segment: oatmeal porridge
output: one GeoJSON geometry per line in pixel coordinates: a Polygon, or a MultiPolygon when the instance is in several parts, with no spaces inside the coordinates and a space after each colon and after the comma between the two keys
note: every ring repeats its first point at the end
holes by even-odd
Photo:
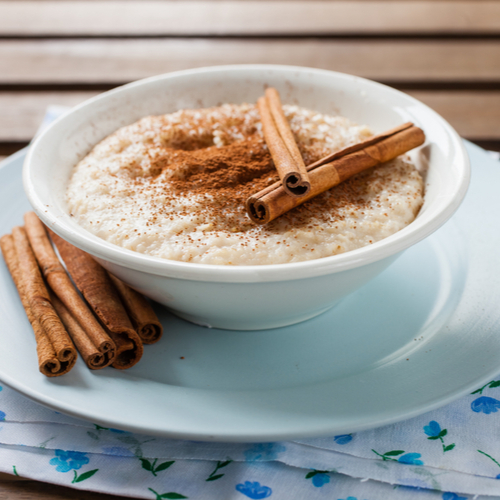
{"type": "MultiPolygon", "coordinates": [[[[260,118],[256,107],[250,104],[232,105],[227,104],[213,108],[179,111],[168,115],[147,117],[120,129],[102,141],[75,167],[67,191],[67,201],[70,213],[87,230],[109,242],[134,251],[166,259],[202,264],[245,265],[275,264],[303,261],[331,256],[372,244],[402,229],[414,220],[423,202],[423,180],[414,165],[402,157],[363,172],[306,202],[265,225],[255,225],[245,212],[245,201],[252,195],[277,181],[278,177],[262,134],[260,118]]],[[[284,111],[306,165],[310,164],[336,151],[369,138],[373,133],[365,126],[359,126],[342,117],[325,115],[296,106],[283,105],[284,111]]]]}

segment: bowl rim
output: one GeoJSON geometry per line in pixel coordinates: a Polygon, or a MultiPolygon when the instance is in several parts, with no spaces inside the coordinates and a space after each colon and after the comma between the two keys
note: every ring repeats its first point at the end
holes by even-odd
{"type": "MultiPolygon", "coordinates": [[[[61,237],[99,259],[130,269],[160,276],[198,281],[241,283],[251,282],[289,281],[331,274],[367,265],[399,253],[430,235],[448,220],[458,208],[466,194],[470,179],[470,162],[462,140],[452,126],[436,112],[415,98],[386,85],[361,77],[328,70],[296,66],[268,64],[243,64],[205,67],[166,73],[135,81],[95,96],[74,107],[56,120],[35,139],[29,149],[23,167],[23,183],[25,192],[34,210],[43,222],[61,237]],[[39,147],[45,143],[52,128],[95,103],[130,89],[161,80],[214,72],[235,72],[245,70],[295,71],[317,75],[325,75],[378,88],[404,96],[411,103],[424,108],[445,131],[453,146],[461,166],[456,190],[443,207],[424,224],[419,224],[419,218],[392,235],[373,244],[340,254],[312,260],[291,263],[233,266],[182,262],[147,255],[120,247],[94,235],[82,227],[75,229],[51,213],[50,206],[45,205],[39,197],[31,177],[34,167],[34,159],[39,147]]],[[[427,138],[425,144],[430,144],[427,138]]]]}

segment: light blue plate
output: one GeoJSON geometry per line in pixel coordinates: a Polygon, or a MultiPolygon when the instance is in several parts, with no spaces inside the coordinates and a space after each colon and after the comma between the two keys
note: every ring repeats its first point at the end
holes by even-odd
{"type": "MultiPolygon", "coordinates": [[[[461,208],[446,225],[426,240],[406,251],[390,268],[365,287],[343,300],[337,307],[309,321],[286,328],[253,332],[233,332],[205,329],[182,320],[157,307],[165,329],[164,338],[156,345],[146,346],[142,362],[126,372],[110,369],[90,372],[81,360],[67,376],[49,379],[38,373],[34,337],[4,263],[0,263],[0,381],[48,407],[107,426],[158,435],[199,440],[238,441],[268,441],[346,433],[402,420],[441,406],[489,381],[500,369],[500,164],[475,145],[467,144],[473,167],[471,187],[461,208]]],[[[21,188],[21,168],[25,152],[21,152],[3,162],[0,172],[0,234],[9,233],[14,225],[22,223],[22,214],[30,208],[21,188]]]]}

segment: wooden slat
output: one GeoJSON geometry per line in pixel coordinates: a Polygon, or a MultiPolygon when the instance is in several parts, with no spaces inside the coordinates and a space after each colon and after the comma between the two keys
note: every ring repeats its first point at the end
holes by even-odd
{"type": "Polygon", "coordinates": [[[440,40],[401,40],[397,42],[382,40],[350,40],[300,39],[272,40],[252,39],[242,40],[198,39],[106,40],[84,40],[0,41],[0,84],[87,83],[108,83],[116,85],[160,73],[203,66],[244,63],[286,64],[335,70],[381,81],[397,82],[440,82],[444,81],[475,82],[500,81],[500,42],[479,40],[460,41],[440,40]]]}
{"type": "Polygon", "coordinates": [[[461,136],[474,140],[500,140],[500,92],[488,92],[442,91],[438,92],[424,91],[414,91],[409,93],[435,110],[451,123],[461,136]]]}
{"type": "Polygon", "coordinates": [[[130,497],[116,496],[69,488],[51,484],[34,481],[24,480],[22,481],[0,482],[0,499],[3,500],[122,500],[130,500],[130,497]]]}
{"type": "Polygon", "coordinates": [[[50,105],[54,105],[73,106],[97,94],[96,92],[41,92],[37,93],[23,92],[5,92],[0,94],[0,142],[27,142],[31,139],[40,125],[44,116],[46,108],[50,105]]]}
{"type": "MultiPolygon", "coordinates": [[[[22,142],[6,143],[0,142],[0,154],[3,158],[8,157],[28,145],[29,141],[20,141],[22,142]]],[[[0,500],[2,500],[1,497],[0,500]]]]}
{"type": "Polygon", "coordinates": [[[105,1],[56,1],[52,0],[24,1],[0,1],[0,36],[26,36],[131,35],[135,36],[176,35],[216,36],[221,35],[301,35],[384,34],[498,34],[500,30],[500,3],[494,0],[462,0],[451,2],[447,0],[409,0],[402,2],[391,0],[358,0],[327,2],[320,0],[299,1],[293,0],[270,0],[266,2],[251,0],[230,0],[208,1],[193,0],[179,1],[132,0],[127,2],[105,1]]]}
{"type": "MultiPolygon", "coordinates": [[[[477,92],[469,91],[415,91],[409,93],[430,106],[447,119],[457,130],[463,136],[471,139],[492,140],[500,140],[500,91],[477,92]]],[[[74,105],[94,95],[94,92],[5,92],[0,94],[0,143],[29,141],[37,129],[45,112],[46,107],[51,104],[74,105]]]]}
{"type": "MultiPolygon", "coordinates": [[[[5,482],[20,481],[25,479],[20,477],[13,474],[8,474],[0,472],[0,485],[5,482]]],[[[3,160],[3,157],[0,157],[0,162],[2,158],[3,160]]]]}

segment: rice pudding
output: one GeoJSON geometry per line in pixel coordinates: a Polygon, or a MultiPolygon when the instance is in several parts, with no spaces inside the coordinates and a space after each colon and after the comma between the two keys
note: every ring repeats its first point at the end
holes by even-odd
{"type": "MultiPolygon", "coordinates": [[[[168,115],[147,117],[120,129],[102,141],[75,167],[67,191],[67,201],[70,213],[85,229],[112,243],[131,250],[166,259],[195,263],[227,265],[257,265],[296,262],[327,257],[372,244],[397,232],[414,220],[423,202],[423,180],[414,165],[402,157],[363,172],[296,208],[265,225],[255,225],[245,212],[245,202],[249,196],[276,182],[278,177],[262,134],[259,114],[254,104],[232,105],[227,104],[219,107],[194,110],[182,110],[168,115]]],[[[359,126],[342,117],[325,115],[295,106],[283,105],[284,111],[306,164],[310,164],[333,152],[366,139],[373,134],[366,126],[359,126]]]]}

